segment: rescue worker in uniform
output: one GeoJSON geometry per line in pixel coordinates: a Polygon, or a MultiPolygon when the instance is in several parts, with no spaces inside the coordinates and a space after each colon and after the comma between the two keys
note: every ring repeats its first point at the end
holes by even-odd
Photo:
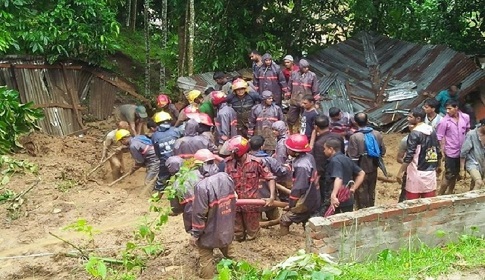
{"type": "Polygon", "coordinates": [[[183,124],[188,118],[187,114],[190,113],[195,113],[200,111],[199,108],[203,101],[204,101],[204,97],[201,91],[197,90],[191,90],[191,91],[187,93],[187,99],[189,103],[189,105],[184,108],[184,109],[180,111],[179,116],[175,124],[176,128],[177,127],[183,124]]]}
{"type": "Polygon", "coordinates": [[[294,126],[299,120],[300,116],[303,111],[301,104],[303,95],[310,94],[314,97],[314,100],[318,102],[320,98],[318,85],[318,81],[315,73],[309,70],[309,64],[307,60],[301,59],[299,63],[299,71],[292,71],[288,85],[289,89],[284,98],[290,99],[290,105],[287,117],[287,120],[290,131],[290,133],[294,133],[294,126]]]}
{"type": "Polygon", "coordinates": [[[236,111],[232,108],[228,106],[227,102],[227,96],[224,92],[220,91],[213,91],[210,95],[211,101],[213,105],[217,110],[217,114],[215,118],[216,134],[215,141],[217,146],[219,146],[232,137],[237,135],[237,115],[236,111]]]}
{"type": "Polygon", "coordinates": [[[112,179],[115,180],[122,176],[125,171],[124,169],[123,150],[124,147],[122,146],[115,149],[112,148],[116,141],[115,136],[118,129],[122,129],[129,130],[129,124],[125,121],[120,121],[117,125],[117,129],[110,131],[106,136],[103,142],[103,148],[102,152],[101,161],[105,159],[109,149],[116,154],[109,159],[110,165],[112,172],[112,179]]]}
{"type": "MultiPolygon", "coordinates": [[[[203,178],[200,173],[198,169],[196,169],[188,172],[186,177],[174,180],[173,184],[173,188],[176,192],[176,197],[170,200],[170,205],[172,208],[172,213],[175,215],[182,214],[185,232],[190,233],[192,229],[192,205],[194,198],[194,188],[197,183],[203,178]]],[[[166,161],[166,165],[167,169],[173,177],[180,169],[183,164],[184,160],[177,156],[171,156],[166,161]]]]}
{"type": "Polygon", "coordinates": [[[227,96],[227,103],[236,111],[237,115],[237,125],[238,135],[242,135],[244,137],[248,137],[249,117],[252,107],[261,101],[259,94],[249,91],[249,87],[247,82],[241,79],[238,79],[233,82],[232,88],[234,93],[227,96]]]}
{"type": "Polygon", "coordinates": [[[285,122],[283,121],[278,121],[274,123],[273,122],[272,127],[273,133],[277,140],[276,146],[275,148],[275,152],[273,155],[274,158],[278,160],[281,164],[285,164],[288,158],[285,142],[288,138],[288,127],[287,127],[285,122]]]}
{"type": "Polygon", "coordinates": [[[208,149],[215,152],[217,148],[208,138],[198,134],[197,132],[199,124],[193,119],[189,119],[185,127],[184,137],[176,140],[174,147],[174,155],[177,155],[185,159],[193,157],[196,152],[201,149],[208,149]]]}
{"type": "Polygon", "coordinates": [[[257,73],[254,78],[254,85],[257,89],[260,95],[267,90],[273,93],[274,100],[277,105],[282,106],[282,94],[286,94],[288,91],[287,83],[280,66],[273,62],[271,54],[265,53],[262,58],[264,64],[259,68],[257,73]]]}
{"type": "Polygon", "coordinates": [[[168,96],[164,94],[160,94],[157,98],[157,107],[162,111],[166,112],[170,114],[172,119],[171,124],[174,125],[179,116],[179,112],[168,96]]]}
{"type": "Polygon", "coordinates": [[[289,233],[289,226],[293,223],[306,223],[313,213],[319,209],[321,200],[317,182],[317,173],[315,160],[310,153],[311,149],[306,135],[292,134],[285,143],[289,155],[293,157],[291,165],[293,182],[289,199],[289,205],[285,208],[286,212],[282,214],[280,221],[280,235],[286,235],[289,233]]]}
{"type": "Polygon", "coordinates": [[[144,135],[140,135],[132,137],[130,132],[124,129],[120,129],[116,131],[115,137],[116,141],[121,143],[125,146],[129,146],[130,153],[135,161],[135,165],[131,169],[130,173],[133,173],[137,170],[142,167],[146,167],[146,173],[144,185],[147,186],[154,186],[157,179],[159,173],[160,161],[156,154],[152,143],[150,139],[144,135]]]}
{"type": "MultiPolygon", "coordinates": [[[[261,158],[263,162],[276,177],[275,182],[279,183],[280,182],[288,181],[287,175],[290,173],[287,167],[279,162],[264,151],[262,148],[264,146],[265,140],[261,135],[257,135],[252,137],[249,141],[251,150],[250,154],[258,158],[261,158]]],[[[265,213],[268,220],[275,220],[279,218],[279,211],[278,207],[265,207],[261,210],[265,213]]],[[[270,196],[270,190],[267,182],[265,181],[261,183],[260,192],[260,197],[266,197],[270,196]]]]}
{"type": "Polygon", "coordinates": [[[166,181],[170,178],[170,174],[166,166],[165,161],[173,155],[173,150],[176,140],[182,136],[178,130],[171,126],[172,119],[170,114],[162,111],[155,114],[153,119],[157,125],[157,130],[153,134],[151,138],[154,148],[155,152],[158,157],[160,161],[160,165],[159,174],[157,182],[154,189],[160,192],[164,190],[166,186],[166,181]]]}
{"type": "Polygon", "coordinates": [[[197,131],[196,129],[197,134],[201,135],[207,138],[210,142],[214,144],[215,140],[213,132],[214,123],[209,115],[205,113],[200,112],[198,113],[189,113],[188,115],[189,119],[191,119],[195,120],[198,124],[197,131]]]}
{"type": "Polygon", "coordinates": [[[276,139],[273,133],[272,129],[272,125],[274,122],[283,120],[283,113],[281,108],[273,102],[273,94],[269,91],[264,91],[262,94],[262,103],[256,105],[251,109],[251,113],[249,119],[249,127],[248,134],[249,136],[256,135],[260,135],[264,137],[266,141],[265,142],[264,150],[270,153],[274,152],[276,144],[276,139]]]}
{"type": "Polygon", "coordinates": [[[199,277],[206,279],[212,279],[214,275],[213,254],[213,249],[219,248],[225,258],[233,258],[231,244],[234,237],[234,233],[236,209],[236,205],[235,184],[228,174],[223,172],[219,172],[217,164],[215,162],[215,157],[212,152],[206,149],[200,149],[194,156],[195,162],[199,164],[198,172],[202,175],[202,179],[195,185],[192,218],[191,243],[196,245],[198,249],[200,258],[199,263],[200,268],[199,277]]]}
{"type": "MultiPolygon", "coordinates": [[[[264,180],[268,182],[270,193],[270,197],[267,201],[265,207],[272,207],[276,195],[275,186],[275,178],[267,166],[266,167],[261,159],[249,154],[250,146],[248,140],[239,135],[232,138],[225,143],[221,149],[222,154],[229,152],[233,155],[226,160],[225,171],[234,181],[236,191],[238,198],[245,199],[256,199],[261,198],[259,192],[259,187],[260,180],[264,180]]],[[[235,237],[236,241],[251,240],[257,238],[260,230],[259,222],[260,218],[261,207],[250,205],[237,206],[236,214],[235,237]]]]}

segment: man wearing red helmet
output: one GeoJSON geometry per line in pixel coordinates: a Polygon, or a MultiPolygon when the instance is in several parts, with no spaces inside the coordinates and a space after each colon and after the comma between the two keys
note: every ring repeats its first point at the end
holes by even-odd
{"type": "Polygon", "coordinates": [[[169,97],[165,94],[160,94],[157,98],[157,107],[163,111],[168,113],[172,116],[171,124],[174,125],[179,116],[179,112],[175,106],[171,101],[169,97]]]}
{"type": "Polygon", "coordinates": [[[305,135],[293,134],[288,139],[285,144],[287,148],[288,155],[294,157],[291,164],[293,183],[289,199],[288,211],[281,216],[280,223],[280,235],[286,235],[289,233],[289,226],[293,223],[305,223],[320,206],[321,200],[317,182],[317,172],[315,160],[310,153],[311,149],[308,139],[305,135]]]}
{"type": "Polygon", "coordinates": [[[194,119],[189,119],[186,124],[184,133],[184,137],[177,139],[173,149],[174,155],[177,155],[185,159],[193,157],[196,152],[201,149],[208,149],[212,151],[216,151],[217,147],[206,137],[202,135],[199,135],[198,131],[199,127],[199,123],[194,119]]]}
{"type": "Polygon", "coordinates": [[[232,137],[237,135],[237,114],[235,110],[227,105],[227,95],[222,91],[214,91],[210,93],[210,98],[213,105],[217,110],[217,116],[215,117],[216,135],[216,145],[222,145],[226,141],[232,137]]]}
{"type": "MultiPolygon", "coordinates": [[[[270,191],[270,196],[265,206],[272,206],[276,195],[275,186],[275,177],[268,168],[264,164],[261,159],[257,158],[252,155],[248,154],[250,147],[249,141],[241,136],[238,135],[227,141],[221,149],[221,153],[229,152],[233,154],[226,162],[225,169],[226,173],[234,180],[235,188],[238,198],[245,199],[256,199],[261,198],[259,194],[259,188],[260,180],[267,180],[270,191]]],[[[250,205],[245,205],[236,207],[235,234],[236,241],[253,240],[258,236],[260,228],[259,222],[260,218],[261,207],[250,205]]]]}
{"type": "Polygon", "coordinates": [[[216,156],[206,149],[201,149],[194,154],[195,163],[199,165],[198,171],[202,179],[194,186],[194,198],[192,208],[192,218],[191,243],[197,246],[200,258],[199,263],[200,270],[199,277],[206,279],[212,279],[214,274],[213,253],[213,248],[219,248],[225,258],[229,258],[233,257],[230,246],[234,237],[234,228],[236,212],[236,203],[235,186],[233,181],[225,172],[220,172],[215,162],[216,156]]]}

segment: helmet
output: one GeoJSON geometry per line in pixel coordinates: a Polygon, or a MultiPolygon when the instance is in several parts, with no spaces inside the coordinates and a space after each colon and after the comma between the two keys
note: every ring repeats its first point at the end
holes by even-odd
{"type": "Polygon", "coordinates": [[[126,137],[131,136],[131,134],[128,130],[124,129],[118,129],[115,134],[115,138],[116,142],[117,142],[126,137]]]}
{"type": "Polygon", "coordinates": [[[203,124],[210,126],[214,126],[214,124],[211,118],[208,114],[204,113],[191,113],[187,114],[187,117],[194,120],[198,123],[203,124]]]}
{"type": "Polygon", "coordinates": [[[203,163],[208,161],[215,160],[215,156],[212,152],[207,149],[199,149],[194,155],[195,163],[203,163]]]}
{"type": "Polygon", "coordinates": [[[153,119],[157,124],[160,123],[172,120],[172,118],[170,114],[166,112],[162,111],[163,112],[157,112],[153,117],[153,119]]]}
{"type": "Polygon", "coordinates": [[[304,135],[298,134],[294,134],[289,136],[289,137],[285,142],[285,146],[290,150],[297,152],[307,152],[311,151],[311,147],[310,146],[307,137],[304,135]]]}
{"type": "Polygon", "coordinates": [[[247,90],[246,91],[248,90],[248,83],[242,79],[237,79],[233,82],[232,87],[232,88],[235,92],[235,90],[243,88],[247,90]]]}
{"type": "Polygon", "coordinates": [[[198,113],[199,111],[198,107],[193,105],[190,105],[186,106],[183,110],[183,112],[188,116],[190,114],[194,113],[198,113]]]}
{"type": "Polygon", "coordinates": [[[188,101],[190,102],[188,103],[194,103],[197,98],[202,95],[201,91],[197,90],[191,90],[193,91],[188,92],[187,97],[188,101]]]}
{"type": "Polygon", "coordinates": [[[245,138],[239,135],[237,135],[225,142],[221,149],[220,153],[224,155],[228,154],[233,153],[240,157],[249,151],[250,148],[249,141],[245,138]]]}
{"type": "Polygon", "coordinates": [[[157,98],[157,106],[161,108],[166,106],[167,104],[171,103],[171,102],[170,98],[166,95],[164,94],[160,94],[157,98]]]}
{"type": "Polygon", "coordinates": [[[210,94],[211,101],[214,106],[217,106],[221,104],[222,103],[226,102],[227,95],[222,91],[212,91],[210,94]]]}

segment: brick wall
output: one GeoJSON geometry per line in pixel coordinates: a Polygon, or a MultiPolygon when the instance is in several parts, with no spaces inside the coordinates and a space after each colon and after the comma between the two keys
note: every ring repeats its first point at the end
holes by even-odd
{"type": "Polygon", "coordinates": [[[393,205],[373,207],[349,213],[338,214],[328,218],[318,217],[310,219],[306,232],[307,240],[306,244],[307,250],[317,253],[329,253],[340,261],[361,261],[375,256],[384,249],[416,248],[419,244],[424,243],[430,246],[434,246],[456,240],[462,234],[477,231],[485,235],[485,190],[478,190],[456,195],[441,196],[432,198],[413,200],[393,205]]]}

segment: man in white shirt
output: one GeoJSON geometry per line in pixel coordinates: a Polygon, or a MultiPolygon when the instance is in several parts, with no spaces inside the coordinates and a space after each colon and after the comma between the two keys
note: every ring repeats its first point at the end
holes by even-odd
{"type": "Polygon", "coordinates": [[[440,105],[439,101],[433,98],[424,101],[423,108],[426,114],[426,116],[424,122],[428,125],[432,126],[433,130],[436,131],[436,128],[439,122],[441,121],[442,117],[441,115],[437,113],[438,108],[440,105]]]}

